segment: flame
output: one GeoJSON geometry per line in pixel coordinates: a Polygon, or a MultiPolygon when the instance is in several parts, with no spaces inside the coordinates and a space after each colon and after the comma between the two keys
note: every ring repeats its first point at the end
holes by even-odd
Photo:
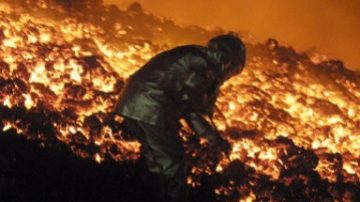
{"type": "MultiPolygon", "coordinates": [[[[49,1],[37,1],[37,5],[26,2],[48,15],[44,17],[16,4],[7,1],[0,3],[0,68],[0,108],[8,110],[14,113],[23,108],[26,112],[15,119],[2,118],[2,132],[15,128],[18,133],[48,144],[53,141],[45,131],[38,131],[35,135],[28,127],[32,124],[47,124],[52,130],[57,141],[66,144],[75,154],[85,158],[90,158],[99,163],[109,160],[121,161],[128,160],[135,160],[139,157],[140,145],[137,141],[126,138],[122,130],[115,126],[122,123],[122,117],[114,117],[111,113],[123,84],[129,76],[154,55],[170,46],[178,44],[156,44],[153,37],[138,39],[133,37],[139,29],[125,21],[118,21],[108,28],[85,20],[79,15],[68,15],[64,18],[48,17],[49,10],[60,15],[66,13],[63,7],[49,1]],[[44,116],[43,122],[32,122],[26,116],[44,116]],[[95,151],[86,150],[87,147],[96,148],[95,151]]],[[[222,86],[220,96],[216,104],[223,114],[215,113],[215,123],[223,133],[223,137],[230,142],[232,149],[228,156],[222,155],[216,166],[200,154],[206,150],[206,141],[202,140],[197,148],[193,148],[188,143],[192,137],[190,130],[185,125],[182,134],[188,152],[193,160],[191,175],[186,179],[193,187],[202,186],[198,177],[202,174],[226,174],[231,167],[239,161],[244,164],[245,169],[252,170],[259,176],[266,176],[271,181],[280,181],[286,184],[292,183],[283,175],[289,170],[304,166],[301,162],[309,162],[310,170],[318,173],[323,180],[334,183],[339,182],[342,176],[347,183],[359,183],[360,177],[359,159],[360,155],[360,115],[358,111],[360,79],[359,75],[346,69],[339,69],[338,64],[324,59],[304,57],[290,48],[248,44],[249,54],[247,66],[242,74],[228,81],[222,86]]],[[[255,176],[247,185],[240,185],[231,180],[228,185],[219,186],[213,191],[220,196],[229,196],[235,191],[243,194],[236,201],[256,201],[259,191],[255,189],[258,180],[255,176]]],[[[144,31],[163,34],[166,27],[153,27],[153,31],[145,26],[144,31]]],[[[305,182],[307,178],[299,174],[298,178],[305,182]]],[[[142,29],[139,35],[145,35],[142,29]]],[[[160,38],[165,35],[154,35],[160,38]]]]}

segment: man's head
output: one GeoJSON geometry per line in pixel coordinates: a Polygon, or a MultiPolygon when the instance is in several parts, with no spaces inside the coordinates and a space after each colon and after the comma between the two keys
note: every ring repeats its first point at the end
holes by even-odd
{"type": "Polygon", "coordinates": [[[208,48],[221,52],[224,65],[220,71],[220,75],[223,80],[229,79],[231,77],[240,73],[245,65],[246,55],[245,45],[237,35],[233,33],[229,33],[231,34],[226,34],[217,36],[208,41],[208,48]]]}

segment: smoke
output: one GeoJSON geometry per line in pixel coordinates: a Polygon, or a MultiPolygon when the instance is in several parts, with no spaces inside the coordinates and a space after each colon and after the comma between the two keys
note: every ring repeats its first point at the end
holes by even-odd
{"type": "MultiPolygon", "coordinates": [[[[185,0],[173,1],[151,0],[137,0],[143,5],[146,10],[159,15],[173,19],[178,23],[186,25],[190,24],[220,26],[230,30],[240,30],[247,31],[255,36],[258,40],[263,41],[270,37],[278,39],[283,44],[292,46],[301,51],[315,50],[319,52],[327,55],[331,58],[343,60],[350,69],[360,70],[360,31],[360,1],[318,0],[319,1],[305,0],[298,1],[276,0],[271,1],[261,0],[185,0]]],[[[115,3],[124,8],[132,2],[131,0],[104,0],[105,3],[115,3]]]]}

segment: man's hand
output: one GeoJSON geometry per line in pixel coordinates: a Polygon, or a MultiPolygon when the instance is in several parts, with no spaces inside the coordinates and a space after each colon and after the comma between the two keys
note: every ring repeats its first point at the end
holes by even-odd
{"type": "Polygon", "coordinates": [[[216,139],[208,139],[209,143],[209,151],[206,155],[210,162],[209,163],[210,169],[215,172],[219,163],[226,155],[227,159],[231,151],[231,145],[224,139],[219,135],[218,135],[216,139]]]}
{"type": "Polygon", "coordinates": [[[211,150],[215,153],[225,152],[223,153],[228,156],[231,151],[231,146],[229,142],[228,142],[219,135],[218,134],[216,139],[209,139],[209,146],[211,150]]]}
{"type": "Polygon", "coordinates": [[[220,148],[222,149],[220,149],[227,157],[231,152],[231,146],[229,142],[224,139],[223,138],[221,143],[220,144],[220,148]]]}

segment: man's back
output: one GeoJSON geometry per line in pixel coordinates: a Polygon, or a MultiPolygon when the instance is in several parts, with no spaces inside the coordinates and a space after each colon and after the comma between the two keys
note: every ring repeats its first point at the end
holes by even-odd
{"type": "MultiPolygon", "coordinates": [[[[153,58],[134,74],[130,77],[121,95],[116,111],[120,114],[127,117],[153,125],[164,123],[165,119],[174,118],[178,118],[179,105],[180,93],[183,89],[186,81],[191,73],[201,74],[205,76],[211,74],[215,74],[216,65],[220,65],[220,60],[215,54],[205,47],[191,45],[178,47],[162,53],[153,58]]],[[[202,102],[203,92],[198,95],[194,95],[202,102]]],[[[216,82],[213,80],[207,79],[206,83],[216,82]]],[[[198,80],[204,78],[194,78],[198,80]]]]}

